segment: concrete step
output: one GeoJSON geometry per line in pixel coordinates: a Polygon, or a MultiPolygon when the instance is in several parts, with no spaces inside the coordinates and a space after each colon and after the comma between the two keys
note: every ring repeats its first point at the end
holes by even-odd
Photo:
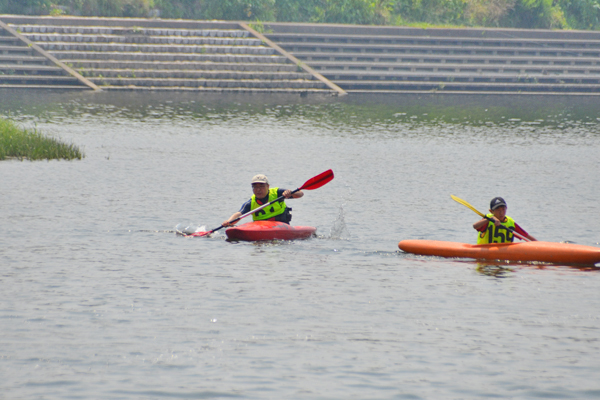
{"type": "Polygon", "coordinates": [[[8,55],[0,54],[0,63],[7,64],[12,63],[10,64],[25,65],[45,65],[48,61],[45,57],[31,56],[20,56],[8,55]]]}
{"type": "Polygon", "coordinates": [[[99,69],[103,68],[112,69],[139,70],[137,69],[158,70],[183,70],[206,71],[217,71],[221,70],[232,71],[259,71],[282,72],[299,72],[298,67],[292,64],[274,63],[259,63],[241,62],[237,63],[229,62],[219,62],[207,61],[203,62],[197,61],[183,61],[167,62],[157,61],[93,60],[77,59],[64,61],[73,68],[80,69],[99,69]]]}
{"type": "Polygon", "coordinates": [[[202,37],[241,38],[250,37],[249,32],[241,29],[236,30],[232,29],[193,29],[130,27],[108,26],[77,26],[43,25],[9,24],[13,28],[24,34],[35,33],[58,34],[77,34],[100,35],[127,35],[176,36],[193,36],[202,37]]]}
{"type": "Polygon", "coordinates": [[[571,49],[600,49],[600,36],[597,40],[583,39],[553,39],[535,40],[524,38],[483,38],[461,37],[433,37],[425,35],[421,36],[407,36],[401,35],[397,36],[385,35],[329,35],[298,33],[273,33],[264,35],[281,46],[291,45],[298,43],[321,45],[334,45],[343,44],[369,46],[374,45],[394,45],[443,46],[462,47],[467,46],[500,47],[541,48],[549,47],[571,49]]]}
{"type": "Polygon", "coordinates": [[[407,72],[402,74],[372,73],[367,73],[358,75],[347,72],[341,71],[338,73],[328,73],[322,75],[339,85],[338,82],[342,81],[347,82],[357,82],[368,81],[373,83],[378,81],[380,85],[387,85],[391,82],[404,81],[426,81],[449,82],[526,82],[537,83],[560,84],[566,83],[573,84],[600,84],[600,74],[595,75],[585,74],[520,74],[498,73],[476,74],[471,73],[439,72],[407,72]]]}
{"type": "Polygon", "coordinates": [[[121,61],[152,61],[175,62],[179,61],[212,62],[218,63],[223,62],[228,62],[233,63],[237,62],[246,63],[263,63],[267,64],[280,63],[288,63],[285,57],[277,55],[255,55],[233,54],[209,54],[187,53],[153,53],[131,52],[118,52],[114,51],[110,52],[76,51],[52,51],[52,55],[62,61],[71,63],[74,60],[96,60],[100,61],[104,60],[121,61]]]}
{"type": "Polygon", "coordinates": [[[413,45],[378,45],[360,46],[347,44],[325,45],[321,45],[317,46],[310,43],[287,43],[280,46],[297,57],[296,53],[303,53],[318,56],[322,54],[327,55],[340,55],[347,56],[347,53],[367,55],[371,56],[375,55],[379,56],[403,54],[429,54],[452,55],[462,55],[467,56],[472,55],[503,56],[507,57],[516,56],[525,56],[538,57],[542,56],[563,57],[600,57],[600,48],[596,49],[568,49],[557,47],[529,48],[504,46],[500,47],[472,46],[453,46],[433,45],[429,46],[413,45]]]}
{"type": "Polygon", "coordinates": [[[17,56],[30,55],[34,52],[33,51],[32,49],[26,46],[1,45],[0,46],[0,54],[5,55],[11,54],[17,56]]]}
{"type": "Polygon", "coordinates": [[[172,44],[195,45],[244,46],[263,46],[262,41],[251,38],[206,37],[192,36],[158,36],[136,35],[111,35],[103,34],[99,35],[89,34],[38,34],[28,33],[23,35],[32,41],[37,42],[85,43],[109,43],[113,44],[117,43],[132,44],[172,44]]]}
{"type": "Polygon", "coordinates": [[[313,88],[279,88],[275,87],[269,88],[243,87],[187,87],[183,86],[179,87],[175,86],[131,86],[103,86],[102,89],[112,91],[138,91],[167,92],[171,91],[184,92],[206,92],[229,93],[283,93],[287,94],[292,93],[299,94],[302,96],[309,94],[324,94],[328,95],[335,92],[328,88],[321,89],[313,88]]]}
{"type": "Polygon", "coordinates": [[[530,92],[591,93],[600,93],[600,84],[588,84],[584,85],[562,84],[523,83],[471,82],[453,82],[431,81],[416,82],[412,81],[402,82],[390,82],[385,86],[381,85],[379,81],[364,81],[360,82],[350,81],[336,81],[338,85],[348,92],[367,91],[371,93],[375,91],[385,91],[389,90],[398,91],[440,91],[465,92],[469,91],[480,92],[501,92],[505,93],[530,92]]]}
{"type": "Polygon", "coordinates": [[[34,74],[38,73],[43,74],[55,74],[64,75],[65,71],[61,68],[55,66],[41,65],[29,65],[9,64],[5,64],[0,62],[0,74],[34,74]]]}
{"type": "Polygon", "coordinates": [[[543,29],[479,28],[424,28],[397,26],[382,26],[323,24],[312,23],[265,23],[265,29],[268,37],[273,34],[288,33],[308,35],[313,34],[326,36],[335,35],[374,36],[407,36],[445,38],[455,38],[454,37],[479,39],[484,38],[492,38],[504,40],[508,38],[526,40],[538,40],[543,41],[555,39],[566,40],[600,40],[600,32],[594,31],[550,30],[543,29]]]}
{"type": "Polygon", "coordinates": [[[76,90],[80,91],[83,89],[90,89],[86,86],[70,85],[57,85],[33,84],[27,83],[23,84],[13,83],[2,83],[0,78],[0,88],[9,89],[41,89],[64,90],[76,90]]]}
{"type": "Polygon", "coordinates": [[[3,83],[25,83],[23,82],[46,84],[67,84],[82,85],[76,78],[68,75],[61,76],[49,75],[0,75],[0,82],[3,83]]]}
{"type": "Polygon", "coordinates": [[[341,65],[337,64],[324,67],[319,65],[311,67],[323,74],[350,73],[356,74],[371,73],[394,73],[401,74],[405,72],[417,72],[421,71],[438,72],[458,72],[482,74],[485,73],[500,73],[523,74],[539,73],[540,74],[600,74],[600,66],[591,67],[587,66],[535,65],[523,65],[503,64],[499,65],[489,64],[436,63],[412,63],[396,64],[390,66],[361,63],[360,66],[347,64],[341,65]]]}
{"type": "Polygon", "coordinates": [[[382,64],[410,62],[438,62],[487,63],[520,64],[547,64],[551,65],[555,64],[566,65],[600,65],[600,58],[592,57],[540,57],[522,56],[514,57],[483,55],[425,54],[374,54],[356,53],[330,54],[308,53],[300,52],[294,54],[295,57],[312,65],[329,62],[341,65],[347,63],[359,62],[375,64],[382,64]]]}
{"type": "Polygon", "coordinates": [[[145,78],[168,79],[196,79],[229,80],[249,80],[253,79],[264,80],[303,80],[310,81],[315,80],[313,76],[307,73],[254,71],[203,71],[181,70],[142,70],[120,69],[76,69],[81,75],[89,78],[93,77],[114,78],[145,78]]]}
{"type": "Polygon", "coordinates": [[[460,57],[450,56],[442,57],[430,55],[418,55],[416,56],[401,56],[389,61],[387,60],[379,60],[379,62],[367,61],[349,61],[345,60],[333,61],[310,61],[310,65],[313,69],[320,70],[335,68],[353,69],[360,70],[394,70],[397,68],[403,68],[408,65],[412,66],[425,65],[437,65],[441,67],[445,65],[454,65],[467,67],[490,67],[494,68],[511,67],[519,67],[526,68],[530,67],[551,68],[559,68],[563,67],[574,68],[593,68],[600,67],[600,58],[579,58],[527,57],[515,57],[509,58],[496,56],[494,57],[460,57]]]}
{"type": "Polygon", "coordinates": [[[17,38],[12,36],[8,36],[0,35],[0,45],[20,45],[22,44],[20,40],[17,38]]]}
{"type": "Polygon", "coordinates": [[[57,42],[38,42],[37,44],[45,50],[50,52],[61,51],[72,51],[79,52],[83,51],[94,52],[131,52],[154,53],[182,53],[205,54],[233,54],[256,55],[271,55],[275,54],[274,49],[260,46],[229,46],[207,45],[176,45],[178,44],[162,45],[134,44],[98,43],[79,43],[57,42]]]}
{"type": "Polygon", "coordinates": [[[326,87],[321,81],[289,80],[270,80],[250,79],[246,80],[240,79],[180,79],[174,78],[164,79],[142,78],[109,78],[91,77],[90,80],[100,87],[109,86],[150,86],[159,87],[163,86],[174,87],[195,87],[218,88],[282,88],[303,89],[301,88],[325,89],[326,87]]]}

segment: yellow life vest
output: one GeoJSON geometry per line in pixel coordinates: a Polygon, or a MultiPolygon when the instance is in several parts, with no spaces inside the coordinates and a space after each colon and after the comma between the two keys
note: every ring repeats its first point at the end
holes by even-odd
{"type": "MultiPolygon", "coordinates": [[[[513,233],[506,229],[496,227],[494,223],[488,220],[488,225],[484,232],[479,232],[478,237],[477,244],[501,243],[512,242],[514,241],[514,237],[513,233]]],[[[515,222],[511,217],[506,216],[504,222],[501,222],[501,225],[515,229],[515,222]]],[[[494,214],[487,214],[486,217],[492,218],[494,214]]]]}
{"type": "MultiPolygon", "coordinates": [[[[272,218],[285,212],[286,208],[285,202],[283,200],[279,202],[276,202],[265,208],[253,214],[253,221],[266,220],[272,218]]],[[[269,191],[268,202],[275,201],[278,197],[277,193],[279,188],[270,188],[269,191]]],[[[253,210],[260,207],[261,205],[257,203],[255,194],[251,199],[251,210],[253,210]]]]}

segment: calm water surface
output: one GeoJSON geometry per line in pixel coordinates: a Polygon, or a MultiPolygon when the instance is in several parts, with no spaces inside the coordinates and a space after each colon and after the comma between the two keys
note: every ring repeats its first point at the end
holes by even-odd
{"type": "Polygon", "coordinates": [[[398,240],[416,238],[474,242],[476,214],[450,199],[452,193],[485,212],[492,197],[503,196],[509,204],[508,213],[537,239],[599,246],[600,101],[594,99],[389,97],[313,98],[243,95],[25,93],[1,91],[0,114],[82,147],[86,156],[82,161],[0,161],[0,397],[8,399],[298,399],[459,399],[600,398],[600,276],[598,268],[475,262],[409,255],[397,250],[398,240]],[[185,238],[175,235],[176,224],[216,228],[251,195],[250,178],[257,173],[266,173],[273,185],[293,189],[331,167],[337,176],[331,183],[287,204],[294,208],[292,224],[317,226],[319,237],[301,242],[228,243],[222,231],[210,238],[185,238]]]}

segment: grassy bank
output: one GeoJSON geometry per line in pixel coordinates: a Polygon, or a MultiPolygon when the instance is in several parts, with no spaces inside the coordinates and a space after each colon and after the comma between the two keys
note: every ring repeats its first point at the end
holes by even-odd
{"type": "Polygon", "coordinates": [[[0,161],[9,158],[14,158],[34,160],[51,159],[81,159],[85,156],[76,145],[64,143],[54,138],[47,137],[36,130],[23,129],[19,127],[11,121],[0,118],[0,161]]]}

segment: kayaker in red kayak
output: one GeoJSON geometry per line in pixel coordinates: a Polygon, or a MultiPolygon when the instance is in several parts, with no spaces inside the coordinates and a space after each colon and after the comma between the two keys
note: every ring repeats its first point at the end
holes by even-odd
{"type": "Polygon", "coordinates": [[[514,235],[507,227],[513,230],[531,241],[537,240],[520,227],[512,218],[506,215],[507,205],[505,201],[502,197],[496,197],[490,201],[490,214],[473,224],[473,228],[479,232],[478,237],[477,244],[499,243],[514,242],[514,235]]]}
{"type": "MultiPolygon", "coordinates": [[[[253,195],[250,200],[243,204],[240,210],[227,219],[222,225],[226,227],[235,225],[230,222],[251,211],[282,196],[286,198],[301,198],[305,194],[300,190],[294,193],[290,189],[274,188],[270,188],[268,179],[265,175],[259,174],[253,177],[251,182],[253,191],[253,195]]],[[[291,209],[286,205],[284,201],[273,203],[271,206],[259,211],[252,215],[254,221],[263,220],[269,220],[283,222],[289,224],[292,217],[290,213],[291,209]]]]}

